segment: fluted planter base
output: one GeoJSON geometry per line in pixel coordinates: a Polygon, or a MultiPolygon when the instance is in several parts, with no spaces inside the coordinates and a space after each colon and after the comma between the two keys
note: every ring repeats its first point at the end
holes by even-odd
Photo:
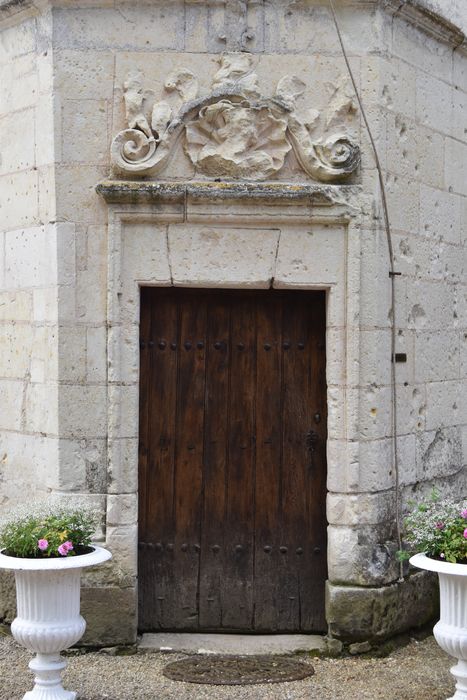
{"type": "Polygon", "coordinates": [[[74,692],[65,690],[62,685],[61,679],[61,675],[68,663],[58,654],[37,654],[35,658],[29,663],[29,667],[35,674],[35,685],[33,690],[28,692],[24,696],[24,700],[64,700],[76,700],[77,694],[74,692]]]}
{"type": "Polygon", "coordinates": [[[453,564],[432,559],[423,554],[418,554],[410,559],[410,563],[419,568],[438,573],[440,588],[440,620],[435,626],[433,632],[436,640],[440,647],[449,655],[459,660],[450,670],[456,681],[456,691],[454,695],[446,700],[467,700],[467,565],[461,564],[453,564]]]}
{"type": "Polygon", "coordinates": [[[453,666],[450,670],[452,674],[457,680],[456,687],[456,694],[447,700],[467,700],[467,661],[460,660],[457,664],[453,666]]]}
{"type": "Polygon", "coordinates": [[[6,556],[0,553],[0,568],[15,570],[17,601],[17,616],[11,626],[12,635],[20,644],[36,654],[28,666],[35,673],[35,684],[33,689],[24,695],[23,700],[76,700],[77,693],[63,689],[61,679],[62,673],[68,663],[60,656],[60,652],[72,646],[81,638],[85,630],[86,624],[80,613],[80,575],[83,568],[101,563],[111,558],[110,552],[97,546],[91,553],[62,559],[23,559],[6,556]]]}

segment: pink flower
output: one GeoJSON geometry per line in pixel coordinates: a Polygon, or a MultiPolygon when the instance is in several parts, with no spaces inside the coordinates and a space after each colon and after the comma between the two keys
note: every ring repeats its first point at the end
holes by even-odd
{"type": "Polygon", "coordinates": [[[436,524],[436,528],[440,530],[443,529],[444,529],[445,526],[443,522],[437,522],[436,524]]]}
{"type": "Polygon", "coordinates": [[[64,556],[68,556],[69,551],[73,550],[73,545],[71,541],[65,541],[58,547],[58,551],[60,555],[64,556]]]}
{"type": "Polygon", "coordinates": [[[38,548],[42,551],[45,551],[48,547],[48,541],[45,539],[39,539],[37,543],[38,548]]]}
{"type": "Polygon", "coordinates": [[[445,558],[445,554],[444,553],[440,553],[440,558],[443,559],[445,558]]]}
{"type": "Polygon", "coordinates": [[[464,531],[463,535],[466,540],[467,538],[467,527],[464,531]]]}
{"type": "Polygon", "coordinates": [[[467,509],[463,509],[461,512],[461,517],[464,517],[462,518],[467,519],[467,509]]]}

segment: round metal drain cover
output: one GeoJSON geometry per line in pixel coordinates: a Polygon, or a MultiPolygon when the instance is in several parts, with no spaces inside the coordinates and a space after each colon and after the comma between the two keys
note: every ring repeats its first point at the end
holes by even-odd
{"type": "Polygon", "coordinates": [[[210,656],[198,656],[170,663],[164,668],[163,673],[169,679],[191,683],[215,685],[245,685],[278,683],[302,680],[314,674],[314,670],[311,665],[292,659],[274,656],[210,656]]]}

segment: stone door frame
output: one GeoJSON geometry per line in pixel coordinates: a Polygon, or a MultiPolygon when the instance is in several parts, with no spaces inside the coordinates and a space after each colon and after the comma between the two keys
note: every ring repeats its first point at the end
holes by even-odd
{"type": "MultiPolygon", "coordinates": [[[[358,392],[353,388],[358,387],[360,275],[360,223],[353,207],[342,203],[338,187],[256,185],[223,187],[220,195],[215,182],[200,187],[172,185],[165,188],[144,183],[102,183],[98,189],[109,204],[108,259],[108,486],[106,540],[114,555],[114,563],[123,587],[137,589],[139,376],[139,336],[140,286],[169,286],[265,289],[269,288],[327,290],[326,328],[328,427],[327,459],[328,465],[328,509],[333,511],[328,532],[328,560],[329,580],[339,580],[339,556],[333,556],[333,531],[338,534],[335,499],[355,489],[358,482],[358,392]],[[245,275],[242,281],[242,265],[236,265],[241,257],[245,263],[245,275]]],[[[136,638],[137,610],[135,594],[134,631],[136,638]]]]}

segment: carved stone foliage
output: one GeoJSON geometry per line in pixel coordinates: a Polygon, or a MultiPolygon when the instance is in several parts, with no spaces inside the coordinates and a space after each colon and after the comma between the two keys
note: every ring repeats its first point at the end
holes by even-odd
{"type": "MultiPolygon", "coordinates": [[[[124,96],[128,128],[118,134],[112,142],[112,160],[113,174],[117,177],[157,176],[165,169],[178,141],[182,138],[185,152],[199,174],[207,177],[246,180],[265,180],[274,177],[283,167],[287,153],[292,149],[301,167],[308,176],[318,181],[338,182],[346,179],[357,169],[360,161],[360,148],[344,133],[328,134],[324,140],[317,140],[311,136],[320,113],[310,109],[307,115],[297,109],[297,101],[305,90],[305,84],[295,76],[284,76],[278,82],[275,93],[271,98],[261,97],[257,76],[253,70],[253,57],[247,53],[222,55],[219,69],[214,76],[211,93],[198,98],[198,81],[191,71],[184,69],[173,73],[164,81],[167,92],[177,92],[182,105],[176,115],[167,101],[156,102],[150,115],[145,113],[143,85],[139,75],[131,74],[124,83],[124,96]]],[[[334,125],[333,112],[343,108],[341,103],[328,110],[327,125],[334,125]]]]}

